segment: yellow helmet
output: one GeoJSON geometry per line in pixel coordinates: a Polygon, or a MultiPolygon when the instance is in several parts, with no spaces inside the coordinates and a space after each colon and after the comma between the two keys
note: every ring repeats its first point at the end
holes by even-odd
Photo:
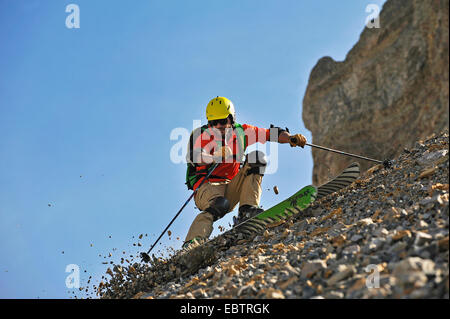
{"type": "Polygon", "coordinates": [[[235,109],[233,104],[228,98],[222,97],[216,96],[218,97],[211,99],[206,108],[206,116],[208,121],[222,119],[226,119],[230,114],[232,117],[232,121],[235,122],[235,109]]]}

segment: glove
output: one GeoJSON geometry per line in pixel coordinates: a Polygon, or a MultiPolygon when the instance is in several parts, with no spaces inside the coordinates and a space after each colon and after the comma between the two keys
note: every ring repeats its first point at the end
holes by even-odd
{"type": "Polygon", "coordinates": [[[291,146],[292,147],[299,146],[303,148],[307,142],[307,141],[306,137],[301,134],[295,134],[297,135],[292,135],[289,142],[291,146]]]}
{"type": "Polygon", "coordinates": [[[225,162],[228,158],[233,156],[233,154],[232,149],[228,146],[224,146],[222,147],[221,147],[213,153],[214,161],[215,162],[225,162]]]}

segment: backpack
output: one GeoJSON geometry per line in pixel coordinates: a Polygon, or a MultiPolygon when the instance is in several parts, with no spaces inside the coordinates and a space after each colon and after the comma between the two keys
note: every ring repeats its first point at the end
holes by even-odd
{"type": "MultiPolygon", "coordinates": [[[[197,164],[193,163],[193,146],[195,141],[204,131],[208,129],[208,125],[207,124],[197,128],[191,133],[188,144],[187,153],[186,160],[187,158],[186,183],[188,190],[193,190],[194,186],[201,177],[207,174],[210,165],[209,164],[205,170],[196,171],[197,164]]],[[[237,137],[239,150],[238,153],[243,155],[247,146],[246,143],[245,134],[243,128],[241,124],[236,123],[232,125],[237,137]]]]}

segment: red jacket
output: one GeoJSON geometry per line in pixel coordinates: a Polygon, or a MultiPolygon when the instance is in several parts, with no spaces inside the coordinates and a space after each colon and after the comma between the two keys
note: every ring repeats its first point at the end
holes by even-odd
{"type": "MultiPolygon", "coordinates": [[[[193,150],[198,151],[202,149],[206,153],[212,155],[223,143],[220,134],[215,133],[209,126],[194,142],[193,150]]],[[[208,181],[213,182],[219,182],[233,179],[238,173],[240,165],[240,160],[236,158],[233,158],[233,162],[226,161],[225,163],[220,163],[218,167],[213,171],[208,181]]],[[[266,129],[246,124],[242,124],[245,136],[245,147],[249,146],[257,142],[264,143],[270,140],[270,129],[266,129]]],[[[234,129],[233,131],[225,142],[225,145],[229,146],[232,150],[234,155],[238,155],[239,145],[236,132],[234,129]]],[[[196,166],[196,171],[205,171],[209,166],[205,165],[203,166],[196,166]]],[[[194,191],[204,178],[203,176],[194,186],[194,191]]]]}

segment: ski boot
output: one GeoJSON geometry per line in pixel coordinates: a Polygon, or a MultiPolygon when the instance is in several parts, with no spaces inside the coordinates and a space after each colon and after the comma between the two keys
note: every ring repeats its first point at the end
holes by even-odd
{"type": "Polygon", "coordinates": [[[183,243],[182,248],[183,249],[189,249],[197,246],[203,242],[203,239],[200,237],[196,237],[192,239],[183,243]]]}
{"type": "Polygon", "coordinates": [[[242,223],[247,220],[263,212],[264,211],[263,209],[256,206],[246,205],[244,205],[239,208],[239,212],[237,218],[235,215],[233,218],[234,226],[235,226],[242,223]]]}

